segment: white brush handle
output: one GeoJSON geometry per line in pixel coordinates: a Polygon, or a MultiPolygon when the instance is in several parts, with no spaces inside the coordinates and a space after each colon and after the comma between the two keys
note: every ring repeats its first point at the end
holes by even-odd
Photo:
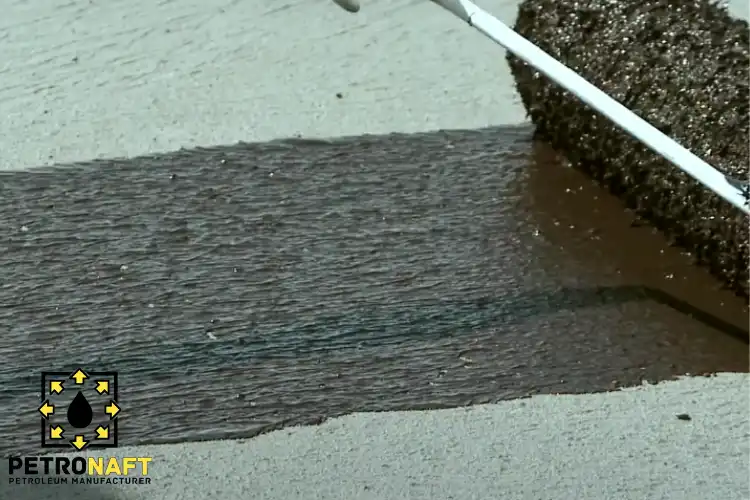
{"type": "Polygon", "coordinates": [[[430,0],[446,9],[544,74],[614,122],[635,138],[678,167],[718,195],[747,214],[750,214],[750,208],[745,194],[737,182],[730,179],[599,89],[469,0],[430,0]]]}
{"type": "MultiPolygon", "coordinates": [[[[698,157],[564,65],[469,0],[430,0],[434,3],[446,9],[538,70],[589,105],[607,117],[635,138],[688,174],[712,191],[745,213],[750,215],[750,207],[747,196],[748,185],[729,178],[698,157]]],[[[359,0],[333,0],[341,7],[351,12],[357,12],[359,8],[359,0]]]]}

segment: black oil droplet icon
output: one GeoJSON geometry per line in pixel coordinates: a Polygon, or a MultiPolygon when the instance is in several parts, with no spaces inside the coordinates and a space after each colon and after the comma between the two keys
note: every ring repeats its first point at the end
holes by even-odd
{"type": "Polygon", "coordinates": [[[93,412],[91,406],[81,391],[78,392],[78,393],[70,404],[67,411],[67,420],[74,428],[85,428],[92,422],[93,416],[93,412]]]}

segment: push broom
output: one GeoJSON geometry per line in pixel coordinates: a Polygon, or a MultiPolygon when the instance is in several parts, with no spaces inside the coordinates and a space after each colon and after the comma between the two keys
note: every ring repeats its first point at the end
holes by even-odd
{"type": "MultiPolygon", "coordinates": [[[[515,55],[612,121],[633,137],[689,175],[704,186],[729,203],[746,214],[750,214],[750,207],[748,203],[747,183],[726,176],[582,77],[469,0],[431,0],[471,26],[515,55]]],[[[358,12],[360,7],[357,0],[333,0],[340,6],[350,12],[358,12]]]]}

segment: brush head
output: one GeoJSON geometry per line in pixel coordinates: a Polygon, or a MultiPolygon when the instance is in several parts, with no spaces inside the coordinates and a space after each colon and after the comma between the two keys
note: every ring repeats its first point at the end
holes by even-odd
{"type": "MultiPolygon", "coordinates": [[[[732,179],[747,180],[750,161],[750,88],[747,76],[750,70],[750,33],[747,22],[732,18],[726,10],[709,0],[643,0],[635,3],[616,0],[524,0],[520,6],[515,30],[732,179]]],[[[726,284],[741,295],[748,296],[748,217],[626,134],[615,125],[509,53],[508,58],[523,103],[540,136],[568,158],[573,165],[592,176],[667,235],[676,244],[682,246],[726,284]]]]}
{"type": "Polygon", "coordinates": [[[357,13],[360,9],[360,5],[358,0],[333,0],[335,3],[345,10],[351,13],[357,13]]]}

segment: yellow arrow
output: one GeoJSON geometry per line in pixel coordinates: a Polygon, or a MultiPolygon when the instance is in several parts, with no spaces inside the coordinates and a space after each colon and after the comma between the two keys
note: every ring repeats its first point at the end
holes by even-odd
{"type": "Polygon", "coordinates": [[[107,380],[101,380],[96,382],[96,391],[100,394],[109,394],[109,381],[107,380]]]}
{"type": "Polygon", "coordinates": [[[83,439],[85,438],[81,435],[76,435],[74,439],[69,442],[79,451],[82,450],[89,443],[83,439]]]}
{"type": "Polygon", "coordinates": [[[38,409],[39,412],[46,418],[53,414],[55,409],[54,405],[51,405],[47,399],[38,409]]]}
{"type": "Polygon", "coordinates": [[[50,427],[50,438],[53,439],[60,439],[62,438],[64,433],[64,429],[62,427],[58,426],[54,426],[50,427]]]}
{"type": "Polygon", "coordinates": [[[109,428],[104,426],[100,426],[96,428],[96,433],[97,435],[96,439],[100,439],[105,440],[109,438],[109,428]]]}
{"type": "Polygon", "coordinates": [[[116,402],[112,401],[111,400],[110,405],[108,405],[105,409],[105,413],[109,415],[111,420],[112,419],[121,411],[121,409],[117,404],[116,402]]]}
{"type": "Polygon", "coordinates": [[[51,381],[50,384],[50,392],[56,394],[60,394],[62,393],[64,389],[63,385],[63,381],[51,381]]]}
{"type": "Polygon", "coordinates": [[[79,368],[69,377],[74,380],[76,384],[80,385],[84,383],[84,382],[88,377],[88,376],[83,370],[79,368]]]}

